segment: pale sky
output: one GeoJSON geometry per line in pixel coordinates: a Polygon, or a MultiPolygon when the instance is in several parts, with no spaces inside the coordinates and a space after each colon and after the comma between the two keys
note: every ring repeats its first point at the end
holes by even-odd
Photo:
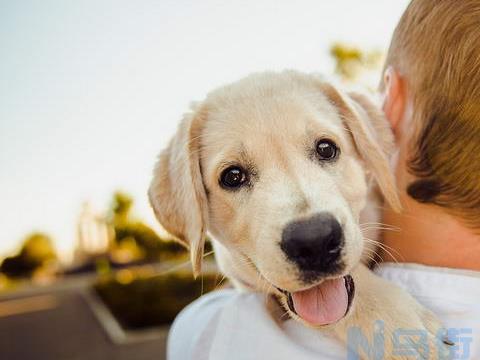
{"type": "Polygon", "coordinates": [[[146,195],[155,157],[173,133],[179,120],[191,101],[202,99],[207,91],[254,71],[292,69],[331,73],[333,68],[327,52],[332,42],[342,41],[368,48],[386,49],[392,32],[409,0],[295,0],[189,1],[185,0],[125,1],[116,0],[66,1],[59,0],[25,1],[0,0],[0,256],[15,250],[23,236],[33,230],[41,230],[53,235],[57,247],[63,254],[71,251],[75,241],[75,223],[83,202],[89,200],[99,210],[105,210],[114,189],[123,189],[135,197],[137,214],[149,224],[156,226],[146,195]]]}

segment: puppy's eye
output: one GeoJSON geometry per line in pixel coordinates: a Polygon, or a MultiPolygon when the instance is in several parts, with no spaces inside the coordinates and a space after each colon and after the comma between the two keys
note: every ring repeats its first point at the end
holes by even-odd
{"type": "Polygon", "coordinates": [[[224,170],[221,174],[220,179],[220,183],[224,188],[231,189],[235,189],[241,186],[246,183],[247,179],[247,175],[245,170],[238,166],[231,166],[224,170]]]}
{"type": "Polygon", "coordinates": [[[333,160],[338,156],[339,150],[335,143],[333,141],[326,139],[322,139],[317,142],[316,147],[316,151],[318,156],[320,160],[325,161],[329,161],[333,160]]]}

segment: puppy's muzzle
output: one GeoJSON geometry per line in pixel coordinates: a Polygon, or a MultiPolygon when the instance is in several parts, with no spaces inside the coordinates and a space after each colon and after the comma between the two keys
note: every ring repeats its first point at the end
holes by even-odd
{"type": "Polygon", "coordinates": [[[300,271],[302,279],[306,282],[316,281],[320,276],[331,275],[340,272],[343,266],[341,256],[344,243],[344,237],[342,227],[338,221],[331,213],[323,212],[305,220],[297,221],[288,224],[283,231],[280,246],[289,261],[293,262],[297,266],[300,271]]]}

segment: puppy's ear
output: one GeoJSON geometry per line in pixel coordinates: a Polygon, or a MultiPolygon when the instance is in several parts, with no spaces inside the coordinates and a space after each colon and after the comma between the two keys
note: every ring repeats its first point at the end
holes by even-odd
{"type": "Polygon", "coordinates": [[[361,156],[372,173],[384,197],[394,211],[401,211],[401,204],[396,187],[393,173],[389,165],[389,157],[393,149],[394,140],[393,135],[383,114],[366,96],[358,93],[354,93],[344,94],[329,83],[323,83],[322,88],[324,93],[330,101],[336,106],[349,129],[352,136],[358,152],[361,156]]]}
{"type": "Polygon", "coordinates": [[[155,214],[160,223],[167,231],[173,235],[185,246],[189,248],[194,276],[200,274],[205,238],[207,218],[207,204],[206,193],[202,178],[200,164],[200,144],[201,128],[206,116],[206,110],[200,109],[194,113],[185,115],[168,147],[162,151],[155,167],[152,181],[149,190],[149,199],[155,214]]]}

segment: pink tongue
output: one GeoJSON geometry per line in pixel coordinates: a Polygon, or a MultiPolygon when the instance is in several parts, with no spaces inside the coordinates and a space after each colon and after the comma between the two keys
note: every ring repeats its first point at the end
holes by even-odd
{"type": "Polygon", "coordinates": [[[291,294],[296,313],[304,320],[313,325],[326,325],[336,322],[345,316],[348,308],[348,297],[344,277],[331,280],[327,280],[316,286],[307,290],[302,291],[291,294]]]}

